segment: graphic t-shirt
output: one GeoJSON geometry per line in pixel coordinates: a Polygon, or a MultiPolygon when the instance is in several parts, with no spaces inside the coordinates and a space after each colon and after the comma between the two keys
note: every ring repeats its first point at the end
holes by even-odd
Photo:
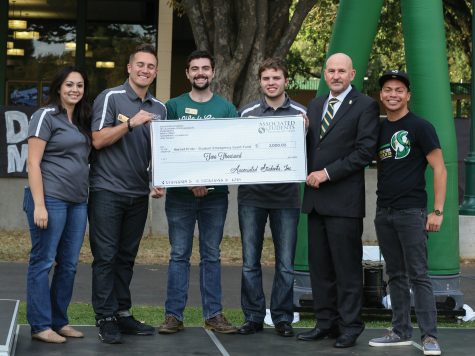
{"type": "Polygon", "coordinates": [[[378,174],[377,205],[381,207],[390,207],[398,209],[413,208],[424,208],[427,204],[427,195],[425,189],[425,172],[427,164],[426,156],[434,149],[441,148],[434,126],[427,121],[409,112],[406,116],[396,121],[386,120],[382,123],[378,140],[378,174]]]}
{"type": "MultiPolygon", "coordinates": [[[[239,116],[234,105],[222,97],[216,94],[213,94],[212,98],[206,102],[197,102],[191,99],[189,93],[185,93],[177,97],[171,99],[166,103],[167,113],[167,119],[172,120],[197,120],[206,119],[229,118],[235,118],[239,116]]],[[[167,189],[167,194],[175,194],[191,198],[195,198],[193,194],[186,186],[182,188],[171,188],[167,189]]],[[[214,186],[215,189],[212,194],[227,194],[228,190],[227,186],[214,186]]]]}

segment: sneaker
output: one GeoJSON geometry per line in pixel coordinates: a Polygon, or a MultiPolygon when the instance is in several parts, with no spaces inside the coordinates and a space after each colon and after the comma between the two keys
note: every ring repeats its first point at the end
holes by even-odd
{"type": "Polygon", "coordinates": [[[122,334],[137,335],[154,335],[155,331],[154,327],[141,322],[137,320],[131,315],[124,317],[117,316],[117,322],[119,329],[122,334]]]}
{"type": "Polygon", "coordinates": [[[439,345],[437,339],[434,338],[430,336],[426,336],[422,342],[423,348],[423,354],[426,355],[441,355],[441,350],[439,345]]]}
{"type": "Polygon", "coordinates": [[[120,331],[115,317],[110,317],[98,320],[95,325],[99,327],[99,332],[98,336],[101,342],[109,344],[118,344],[122,343],[120,331]]]}
{"type": "Polygon", "coordinates": [[[205,320],[205,328],[212,331],[216,331],[217,332],[226,334],[237,333],[238,329],[238,328],[229,323],[222,313],[215,316],[215,317],[205,320]]]}
{"type": "Polygon", "coordinates": [[[158,331],[158,333],[163,334],[170,334],[178,332],[184,329],[184,327],[183,322],[179,320],[175,317],[171,315],[165,315],[165,320],[163,324],[159,326],[158,331]]]}
{"type": "Polygon", "coordinates": [[[369,345],[375,347],[396,346],[404,346],[411,345],[412,341],[409,339],[403,339],[398,335],[391,330],[393,329],[390,329],[386,335],[382,337],[376,338],[374,338],[369,341],[369,345]]]}

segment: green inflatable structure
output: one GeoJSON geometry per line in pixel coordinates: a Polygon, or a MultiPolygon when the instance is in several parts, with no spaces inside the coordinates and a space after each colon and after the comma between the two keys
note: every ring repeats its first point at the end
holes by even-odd
{"type": "MultiPolygon", "coordinates": [[[[440,139],[448,172],[447,195],[444,210],[444,222],[440,232],[430,234],[428,251],[429,255],[429,271],[434,287],[434,294],[452,298],[453,309],[461,309],[463,305],[463,296],[459,288],[460,270],[458,218],[458,191],[457,148],[450,93],[442,0],[402,0],[401,4],[407,72],[411,80],[411,110],[430,121],[435,127],[440,139]]],[[[343,52],[351,56],[357,73],[353,85],[360,89],[367,69],[368,60],[376,32],[384,0],[341,0],[328,51],[327,57],[334,53],[343,52]]],[[[296,281],[294,291],[294,303],[298,308],[305,271],[308,271],[307,224],[306,215],[302,215],[295,259],[296,281]]],[[[433,205],[433,177],[429,168],[426,173],[429,210],[433,205]]],[[[329,90],[322,79],[317,95],[326,94],[329,90]]]]}

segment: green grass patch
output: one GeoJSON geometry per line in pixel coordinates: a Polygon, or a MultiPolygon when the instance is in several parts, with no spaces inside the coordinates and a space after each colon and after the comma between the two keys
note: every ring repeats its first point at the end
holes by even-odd
{"type": "MultiPolygon", "coordinates": [[[[71,325],[95,325],[94,313],[91,305],[82,303],[72,303],[69,307],[68,313],[71,325]]],[[[137,319],[151,325],[158,326],[164,321],[164,308],[156,306],[134,306],[131,311],[137,319]]],[[[196,327],[203,326],[202,310],[198,307],[187,307],[184,314],[185,318],[185,325],[189,327],[196,327]]],[[[448,318],[441,316],[438,321],[438,327],[465,328],[475,328],[475,321],[469,322],[460,322],[455,318],[448,318]]],[[[390,316],[365,316],[364,319],[367,328],[386,328],[390,326],[390,316]]],[[[223,311],[228,320],[235,325],[241,325],[244,321],[244,317],[241,309],[228,308],[223,311]]],[[[315,323],[314,317],[312,313],[300,313],[300,321],[293,326],[297,327],[314,327],[315,323]]],[[[21,324],[26,324],[26,303],[21,301],[19,310],[18,321],[21,324]]],[[[417,326],[415,319],[413,319],[414,326],[417,326]]]]}

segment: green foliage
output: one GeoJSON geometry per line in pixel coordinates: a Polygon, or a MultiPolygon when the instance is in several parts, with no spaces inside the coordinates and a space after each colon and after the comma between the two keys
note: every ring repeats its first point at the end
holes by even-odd
{"type": "MultiPolygon", "coordinates": [[[[339,2],[331,0],[320,0],[309,13],[287,56],[291,78],[304,79],[315,77],[320,77],[332,31],[332,26],[336,18],[339,2]]],[[[368,81],[365,81],[364,91],[371,92],[380,90],[377,81],[380,74],[387,68],[405,70],[404,40],[403,36],[400,0],[385,0],[381,14],[379,26],[370,57],[367,72],[368,81]]],[[[471,35],[470,31],[471,15],[467,9],[471,8],[470,0],[444,0],[444,14],[446,21],[446,28],[449,74],[450,82],[469,82],[471,74],[470,67],[471,53],[467,43],[471,35]]]]}
{"type": "Polygon", "coordinates": [[[325,58],[327,49],[330,39],[333,24],[335,20],[338,6],[338,1],[332,0],[320,0],[312,9],[307,16],[291,48],[287,57],[287,61],[289,65],[289,72],[293,77],[306,79],[311,78],[320,78],[321,71],[325,58]]]}

